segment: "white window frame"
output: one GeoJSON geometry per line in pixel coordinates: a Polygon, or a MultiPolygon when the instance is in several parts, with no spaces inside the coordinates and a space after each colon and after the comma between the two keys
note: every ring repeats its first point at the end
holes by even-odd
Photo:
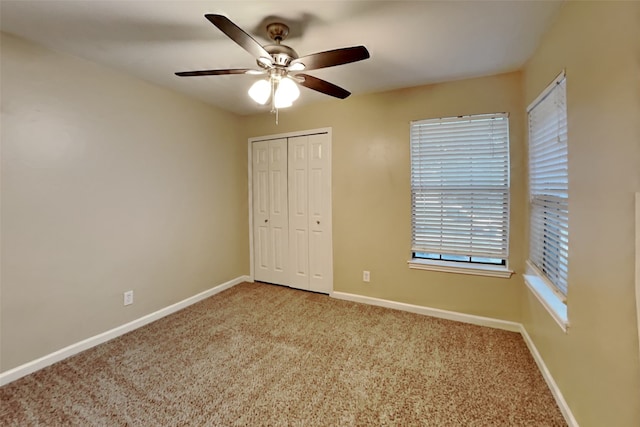
{"type": "MultiPolygon", "coordinates": [[[[493,113],[412,121],[411,125],[412,227],[412,237],[411,258],[408,262],[410,268],[415,269],[506,278],[510,277],[513,273],[508,267],[510,183],[509,115],[505,113],[493,113]],[[484,206],[495,221],[495,215],[500,216],[503,233],[501,241],[488,249],[479,249],[482,245],[454,247],[457,236],[446,236],[453,232],[445,212],[440,218],[446,226],[426,235],[416,232],[416,197],[420,192],[427,197],[433,197],[435,203],[450,203],[448,198],[464,197],[471,189],[471,200],[480,195],[477,205],[472,206],[478,213],[484,206]],[[443,177],[454,180],[467,177],[453,169],[436,173],[439,177],[434,184],[425,182],[416,169],[425,158],[422,153],[442,157],[447,161],[458,163],[463,161],[459,172],[467,171],[470,166],[485,168],[493,162],[502,162],[502,166],[494,163],[495,170],[491,174],[479,173],[469,175],[469,181],[456,186],[443,184],[443,177]],[[417,252],[439,254],[449,257],[459,255],[471,257],[504,259],[504,265],[465,261],[452,261],[420,258],[413,256],[417,252]],[[472,135],[469,126],[481,127],[484,123],[497,124],[496,133],[491,134],[493,139],[472,135]],[[454,132],[466,132],[465,137],[479,138],[485,145],[474,145],[462,141],[454,132]],[[456,152],[460,146],[474,154],[474,162],[456,152]],[[494,148],[491,144],[495,144],[495,157],[487,159],[483,157],[494,148]],[[444,141],[437,133],[443,128],[447,133],[444,141]],[[478,159],[487,160],[483,163],[477,163],[478,159]],[[472,180],[481,180],[481,184],[476,183],[472,180]],[[488,254],[479,253],[483,250],[488,254]]],[[[473,236],[478,236],[477,241],[483,241],[482,231],[472,231],[461,236],[473,241],[473,236]]],[[[438,214],[429,213],[435,221],[438,214]]],[[[428,169],[435,166],[431,163],[427,163],[428,169]]]]}
{"type": "Polygon", "coordinates": [[[530,243],[524,278],[526,284],[546,309],[562,330],[566,332],[569,325],[566,298],[568,287],[568,167],[566,87],[566,75],[563,70],[527,108],[529,139],[529,237],[530,243]],[[553,113],[543,125],[536,125],[531,121],[537,107],[553,113]],[[556,128],[550,129],[546,137],[533,138],[532,134],[554,123],[556,128]],[[551,236],[546,230],[553,228],[558,232],[556,236],[551,236]],[[543,211],[545,215],[535,215],[534,210],[539,213],[543,211]],[[534,176],[536,170],[540,171],[540,175],[534,176]],[[532,126],[541,126],[534,130],[532,126]],[[546,178],[552,174],[555,178],[546,178]]]}

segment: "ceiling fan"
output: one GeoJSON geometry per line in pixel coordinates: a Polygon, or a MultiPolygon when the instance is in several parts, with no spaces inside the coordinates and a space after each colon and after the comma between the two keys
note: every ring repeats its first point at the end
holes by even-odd
{"type": "Polygon", "coordinates": [[[289,32],[289,27],[277,21],[266,26],[268,36],[275,43],[262,46],[257,41],[226,17],[218,14],[205,14],[206,18],[226,35],[244,49],[255,57],[259,69],[238,68],[177,72],[177,76],[186,77],[237,74],[260,75],[267,75],[266,79],[256,81],[249,91],[249,95],[257,102],[264,105],[271,99],[272,112],[277,112],[277,108],[284,108],[290,106],[299,95],[299,90],[296,84],[338,98],[343,99],[349,96],[350,92],[334,84],[301,72],[361,61],[370,57],[368,50],[363,46],[357,46],[330,50],[299,57],[295,50],[281,42],[285,40],[289,32]]]}

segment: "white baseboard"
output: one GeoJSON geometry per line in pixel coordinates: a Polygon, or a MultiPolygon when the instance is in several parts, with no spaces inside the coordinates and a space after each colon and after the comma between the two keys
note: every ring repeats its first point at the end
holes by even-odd
{"type": "Polygon", "coordinates": [[[338,299],[401,310],[423,315],[477,325],[510,331],[520,333],[537,365],[569,427],[579,427],[579,426],[561,392],[524,326],[520,323],[473,315],[427,307],[359,295],[340,292],[333,292],[331,296],[338,299]]]}
{"type": "Polygon", "coordinates": [[[456,321],[515,332],[520,332],[521,327],[520,323],[479,316],[416,305],[381,299],[354,294],[339,292],[333,292],[331,296],[338,299],[395,309],[433,317],[456,321]]]}
{"type": "Polygon", "coordinates": [[[550,390],[555,399],[555,400],[569,427],[577,427],[579,426],[573,414],[563,396],[559,388],[543,360],[531,338],[523,325],[520,325],[520,332],[527,346],[550,390]]]}
{"type": "Polygon", "coordinates": [[[71,345],[32,361],[4,372],[0,373],[0,386],[7,384],[36,371],[88,349],[120,336],[187,307],[211,296],[221,292],[245,281],[252,281],[249,276],[241,276],[226,282],[205,291],[130,322],[71,345]]]}

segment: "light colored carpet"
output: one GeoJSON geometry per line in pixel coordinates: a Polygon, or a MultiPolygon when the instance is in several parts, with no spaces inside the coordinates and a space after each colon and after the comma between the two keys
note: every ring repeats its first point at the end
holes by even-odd
{"type": "Polygon", "coordinates": [[[470,426],[555,426],[566,425],[520,334],[338,300],[325,296],[271,285],[243,283],[181,311],[0,388],[0,424],[11,426],[98,425],[167,426],[190,425],[252,426],[260,425],[319,426],[389,425],[470,426]]]}

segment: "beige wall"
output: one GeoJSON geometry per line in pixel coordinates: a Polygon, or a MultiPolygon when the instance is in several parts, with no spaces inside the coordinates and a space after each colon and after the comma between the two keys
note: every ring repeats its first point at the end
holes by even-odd
{"type": "Polygon", "coordinates": [[[2,238],[0,370],[4,371],[120,325],[248,272],[246,147],[239,133],[239,119],[233,115],[82,60],[50,51],[3,34],[1,70],[2,96],[2,238]],[[122,292],[133,289],[136,303],[124,308],[122,292]]]}
{"type": "Polygon", "coordinates": [[[518,72],[503,75],[460,81],[349,98],[343,101],[335,100],[281,111],[280,124],[276,126],[273,116],[267,113],[242,118],[246,138],[323,127],[332,127],[333,229],[334,290],[507,320],[519,321],[522,263],[524,181],[523,102],[521,94],[521,76],[518,72]],[[509,112],[512,163],[511,264],[518,274],[510,279],[492,278],[409,269],[411,231],[410,186],[409,121],[418,119],[494,112],[509,112]],[[362,282],[362,270],[371,271],[371,283],[362,282]]]}
{"type": "Polygon", "coordinates": [[[570,327],[565,335],[529,292],[523,293],[523,321],[581,426],[640,426],[640,364],[634,290],[634,193],[640,190],[640,66],[640,3],[586,2],[570,2],[563,7],[556,21],[525,68],[524,79],[525,98],[528,104],[564,67],[567,77],[569,162],[570,234],[568,311],[570,327]]]}

